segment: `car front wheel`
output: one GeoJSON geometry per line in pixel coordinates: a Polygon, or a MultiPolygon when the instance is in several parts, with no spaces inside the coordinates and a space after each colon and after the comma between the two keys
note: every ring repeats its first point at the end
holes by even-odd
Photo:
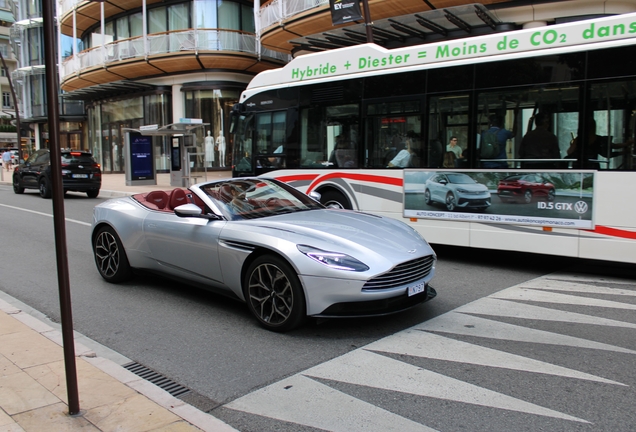
{"type": "Polygon", "coordinates": [[[106,226],[99,229],[93,243],[93,247],[95,262],[100,275],[107,281],[113,283],[118,283],[126,281],[132,277],[132,271],[122,244],[118,236],[112,228],[106,226]]]}
{"type": "Polygon", "coordinates": [[[293,268],[285,261],[277,256],[269,255],[263,255],[252,262],[247,271],[244,286],[244,291],[249,310],[256,318],[262,326],[271,331],[282,332],[291,330],[301,325],[305,319],[306,315],[305,297],[299,280],[293,268]]]}
{"type": "Polygon", "coordinates": [[[555,199],[556,194],[554,189],[550,189],[547,196],[548,201],[553,202],[555,199]]]}
{"type": "Polygon", "coordinates": [[[455,197],[452,193],[448,193],[445,200],[446,207],[448,211],[454,211],[456,207],[456,201],[455,197]]]}

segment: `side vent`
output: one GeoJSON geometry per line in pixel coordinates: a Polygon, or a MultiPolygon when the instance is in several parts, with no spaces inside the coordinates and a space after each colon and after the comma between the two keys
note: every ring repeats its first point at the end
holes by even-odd
{"type": "Polygon", "coordinates": [[[312,91],[311,98],[311,103],[316,103],[335,102],[342,101],[344,92],[343,87],[339,86],[340,87],[325,88],[312,91]]]}

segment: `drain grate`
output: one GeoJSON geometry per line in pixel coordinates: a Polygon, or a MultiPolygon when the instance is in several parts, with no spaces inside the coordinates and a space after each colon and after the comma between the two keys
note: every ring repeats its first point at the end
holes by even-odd
{"type": "Polygon", "coordinates": [[[190,389],[187,388],[178,384],[164,376],[136,362],[133,362],[123,365],[124,368],[134,373],[144,379],[156,385],[171,394],[172,396],[177,397],[181,396],[190,392],[190,389]]]}

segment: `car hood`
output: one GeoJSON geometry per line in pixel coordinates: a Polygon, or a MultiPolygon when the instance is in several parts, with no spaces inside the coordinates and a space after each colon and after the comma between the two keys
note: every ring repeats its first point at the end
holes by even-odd
{"type": "Polygon", "coordinates": [[[321,209],[280,215],[242,222],[243,223],[277,231],[276,236],[301,244],[306,244],[316,247],[328,249],[335,249],[341,252],[355,251],[365,253],[372,251],[386,256],[391,255],[401,259],[409,259],[434,253],[429,245],[411,228],[405,224],[394,219],[347,210],[327,209],[321,209]]]}
{"type": "Polygon", "coordinates": [[[462,189],[473,192],[483,192],[488,191],[488,189],[485,185],[481,184],[480,184],[461,183],[463,184],[453,184],[452,186],[455,190],[460,189],[462,189]]]}

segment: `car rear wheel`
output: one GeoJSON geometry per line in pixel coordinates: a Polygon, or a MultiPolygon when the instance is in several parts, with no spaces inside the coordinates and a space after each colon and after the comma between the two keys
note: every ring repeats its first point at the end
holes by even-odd
{"type": "Polygon", "coordinates": [[[118,236],[112,228],[106,226],[99,229],[93,243],[94,256],[97,268],[101,276],[107,281],[113,283],[119,283],[128,280],[132,277],[132,271],[122,244],[118,236]]]}
{"type": "Polygon", "coordinates": [[[90,198],[96,198],[99,194],[99,189],[90,189],[92,190],[88,190],[86,193],[89,199],[90,198]]]}
{"type": "Polygon", "coordinates": [[[448,193],[445,200],[446,207],[448,211],[454,211],[456,207],[456,201],[454,196],[452,193],[448,193]]]}
{"type": "Polygon", "coordinates": [[[529,204],[532,202],[533,195],[531,191],[530,190],[526,190],[523,197],[524,203],[529,204]]]}
{"type": "Polygon", "coordinates": [[[51,186],[49,181],[45,178],[41,178],[39,182],[39,192],[41,197],[44,198],[51,198],[51,186]]]}
{"type": "Polygon", "coordinates": [[[244,286],[244,291],[249,310],[256,318],[262,326],[269,330],[280,332],[289,331],[301,325],[306,317],[305,297],[299,280],[296,273],[288,263],[279,257],[271,255],[263,255],[252,262],[247,271],[244,286]]]}
{"type": "Polygon", "coordinates": [[[15,194],[23,194],[25,189],[25,188],[20,185],[20,183],[19,179],[15,174],[13,177],[13,190],[15,194]]]}

